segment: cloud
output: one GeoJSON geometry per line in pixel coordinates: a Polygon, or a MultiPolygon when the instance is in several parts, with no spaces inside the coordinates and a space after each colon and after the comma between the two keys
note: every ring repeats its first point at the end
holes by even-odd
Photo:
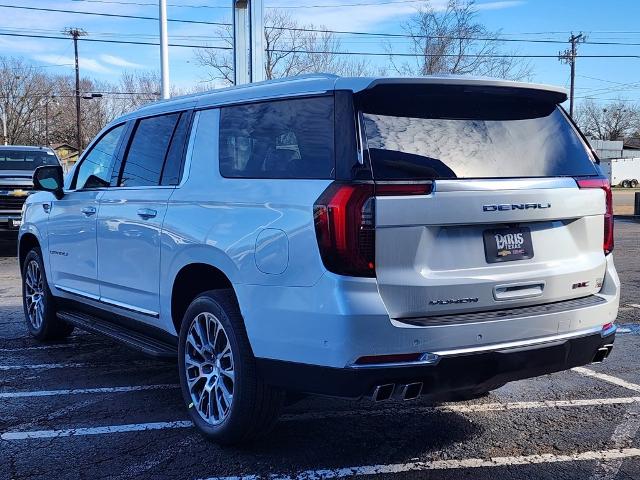
{"type": "MultiPolygon", "coordinates": [[[[113,70],[101,64],[98,60],[86,57],[80,57],[79,61],[81,73],[83,70],[96,73],[109,74],[115,73],[113,70]]],[[[38,61],[54,65],[63,65],[74,64],[74,58],[52,54],[42,54],[40,55],[34,55],[33,58],[38,61]]]]}
{"type": "Polygon", "coordinates": [[[115,66],[120,67],[139,68],[143,68],[145,66],[137,63],[131,62],[121,57],[107,54],[103,54],[99,57],[102,62],[115,66]]]}
{"type": "Polygon", "coordinates": [[[475,5],[478,10],[498,10],[508,8],[516,7],[527,3],[523,0],[504,0],[502,1],[494,1],[483,3],[476,3],[475,5]]]}
{"type": "Polygon", "coordinates": [[[288,10],[292,17],[304,24],[312,24],[316,26],[324,26],[328,28],[339,30],[355,30],[370,31],[374,30],[377,25],[384,22],[395,20],[399,17],[405,17],[417,11],[417,4],[381,4],[377,5],[355,6],[338,7],[334,8],[310,9],[294,9],[288,10]]]}
{"type": "MultiPolygon", "coordinates": [[[[362,5],[341,6],[337,3],[335,8],[298,8],[284,9],[303,24],[313,24],[317,26],[325,26],[332,29],[373,31],[382,23],[396,21],[401,18],[405,18],[417,12],[423,4],[417,1],[413,3],[374,3],[362,5]]],[[[515,7],[524,4],[526,0],[496,0],[482,3],[475,3],[476,10],[497,10],[515,7]]],[[[445,11],[449,0],[431,0],[430,7],[437,11],[445,11]]],[[[284,1],[283,6],[296,6],[297,3],[284,1]]],[[[354,3],[359,3],[359,0],[354,0],[354,3]]]]}

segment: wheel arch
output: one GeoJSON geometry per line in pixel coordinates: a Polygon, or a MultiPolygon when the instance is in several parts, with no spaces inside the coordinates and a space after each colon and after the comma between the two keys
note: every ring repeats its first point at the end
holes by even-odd
{"type": "Polygon", "coordinates": [[[33,232],[27,232],[20,236],[19,240],[18,251],[19,264],[21,272],[26,257],[29,251],[36,247],[42,249],[40,242],[38,238],[33,232]]]}
{"type": "Polygon", "coordinates": [[[179,335],[180,329],[184,314],[194,298],[203,293],[210,290],[230,289],[235,293],[232,281],[225,272],[209,263],[199,262],[194,262],[183,265],[176,274],[172,284],[171,293],[171,318],[177,334],[179,335]]]}

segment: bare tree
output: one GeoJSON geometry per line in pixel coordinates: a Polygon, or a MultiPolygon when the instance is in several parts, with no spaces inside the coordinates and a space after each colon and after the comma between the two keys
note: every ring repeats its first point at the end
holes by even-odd
{"type": "Polygon", "coordinates": [[[579,105],[576,112],[576,121],[585,134],[594,138],[602,140],[620,140],[631,136],[640,129],[640,108],[636,105],[630,104],[621,100],[603,105],[597,103],[593,100],[589,99],[579,105]]]}
{"type": "Polygon", "coordinates": [[[402,75],[414,75],[453,74],[490,76],[511,79],[527,79],[531,74],[531,66],[501,49],[500,33],[491,31],[477,20],[477,9],[473,0],[449,0],[444,10],[437,10],[426,0],[424,5],[402,26],[410,39],[410,53],[415,54],[415,59],[411,61],[398,62],[391,42],[386,45],[392,69],[402,75]]]}
{"type": "MultiPolygon", "coordinates": [[[[365,60],[355,61],[349,56],[344,56],[337,54],[341,49],[341,43],[334,33],[319,30],[327,30],[323,27],[318,28],[311,24],[301,25],[283,10],[271,9],[265,16],[265,78],[272,79],[316,72],[333,73],[347,75],[362,75],[368,73],[369,65],[365,60]]],[[[217,50],[213,48],[199,49],[195,52],[197,62],[208,70],[207,81],[233,84],[233,37],[230,25],[217,28],[216,35],[220,37],[225,50],[217,50]]]]}
{"type": "Polygon", "coordinates": [[[6,116],[7,124],[7,143],[34,143],[38,142],[37,133],[42,121],[39,115],[42,99],[52,94],[52,88],[45,75],[36,67],[20,59],[0,57],[0,107],[6,116]]]}
{"type": "Polygon", "coordinates": [[[118,102],[116,108],[116,113],[120,115],[160,99],[161,81],[158,71],[147,71],[143,72],[139,71],[133,72],[124,71],[121,76],[119,83],[114,90],[118,93],[118,102]]]}

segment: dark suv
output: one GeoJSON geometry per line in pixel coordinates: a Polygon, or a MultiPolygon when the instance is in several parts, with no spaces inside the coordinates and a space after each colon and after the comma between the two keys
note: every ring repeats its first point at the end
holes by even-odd
{"type": "Polygon", "coordinates": [[[31,193],[33,185],[32,181],[33,171],[38,167],[44,165],[59,165],[59,160],[53,150],[45,147],[29,146],[12,146],[0,146],[0,234],[5,234],[12,231],[17,231],[21,223],[21,210],[27,196],[31,193]]]}

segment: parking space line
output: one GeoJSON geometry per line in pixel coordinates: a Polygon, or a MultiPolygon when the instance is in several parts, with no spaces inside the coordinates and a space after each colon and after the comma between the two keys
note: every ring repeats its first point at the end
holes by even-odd
{"type": "Polygon", "coordinates": [[[292,475],[282,475],[274,474],[266,476],[256,475],[220,477],[211,477],[206,480],[256,480],[262,478],[288,480],[308,480],[362,476],[436,470],[445,470],[498,467],[520,465],[529,465],[553,463],[620,459],[636,457],[640,457],[640,448],[619,449],[582,452],[564,455],[552,454],[543,454],[520,456],[493,457],[488,459],[474,458],[455,460],[440,460],[421,462],[414,462],[398,464],[386,464],[329,469],[309,470],[292,475]]]}
{"type": "MultiPolygon", "coordinates": [[[[615,429],[610,439],[611,446],[620,449],[630,447],[640,428],[640,409],[638,404],[633,404],[625,414],[623,421],[615,429]]],[[[617,476],[624,460],[623,457],[606,461],[599,461],[592,476],[592,480],[614,480],[617,476]]]]}
{"type": "Polygon", "coordinates": [[[11,392],[0,392],[0,399],[37,397],[70,395],[85,394],[116,393],[120,393],[142,391],[153,390],[176,389],[180,386],[176,384],[157,384],[155,385],[146,385],[128,386],[110,387],[90,388],[72,389],[50,390],[31,391],[11,392]]]}
{"type": "Polygon", "coordinates": [[[40,369],[44,370],[49,369],[78,368],[108,368],[112,370],[114,365],[124,366],[122,365],[131,366],[151,366],[170,365],[167,363],[157,362],[146,360],[135,360],[133,361],[112,363],[108,364],[86,363],[62,363],[40,364],[7,365],[0,365],[0,371],[5,371],[29,369],[40,369]]]}
{"type": "Polygon", "coordinates": [[[456,403],[423,407],[408,407],[391,410],[382,408],[373,410],[356,410],[316,412],[297,414],[288,414],[281,417],[282,421],[297,420],[308,420],[347,417],[357,415],[369,416],[408,413],[448,412],[459,413],[476,413],[534,409],[582,407],[631,404],[640,402],[640,396],[632,397],[605,398],[587,399],[561,400],[519,402],[472,404],[456,403]]]}
{"type": "Polygon", "coordinates": [[[640,385],[629,382],[626,381],[617,377],[602,373],[596,372],[592,370],[582,367],[576,367],[571,370],[582,375],[591,377],[596,378],[601,380],[633,391],[640,392],[640,385]]]}
{"type": "MultiPolygon", "coordinates": [[[[393,414],[405,413],[409,412],[414,413],[442,411],[446,412],[469,413],[494,412],[524,409],[562,408],[615,405],[640,403],[640,397],[623,397],[619,398],[587,399],[529,402],[494,403],[470,405],[460,404],[452,404],[429,407],[418,407],[392,410],[393,414]]],[[[94,435],[152,430],[186,428],[194,426],[190,421],[177,421],[175,422],[158,422],[71,429],[55,430],[27,431],[5,432],[0,435],[0,439],[7,440],[21,440],[37,438],[50,438],[94,435]]],[[[367,410],[356,410],[294,414],[283,415],[281,419],[287,421],[337,418],[355,416],[386,415],[390,413],[389,409],[367,410]]]]}
{"type": "Polygon", "coordinates": [[[156,430],[183,428],[189,428],[193,427],[192,421],[175,421],[173,422],[160,422],[133,424],[118,425],[57,430],[48,430],[17,432],[7,432],[0,435],[0,439],[5,440],[18,440],[31,439],[54,438],[76,436],[98,435],[116,433],[134,432],[156,430]]]}

